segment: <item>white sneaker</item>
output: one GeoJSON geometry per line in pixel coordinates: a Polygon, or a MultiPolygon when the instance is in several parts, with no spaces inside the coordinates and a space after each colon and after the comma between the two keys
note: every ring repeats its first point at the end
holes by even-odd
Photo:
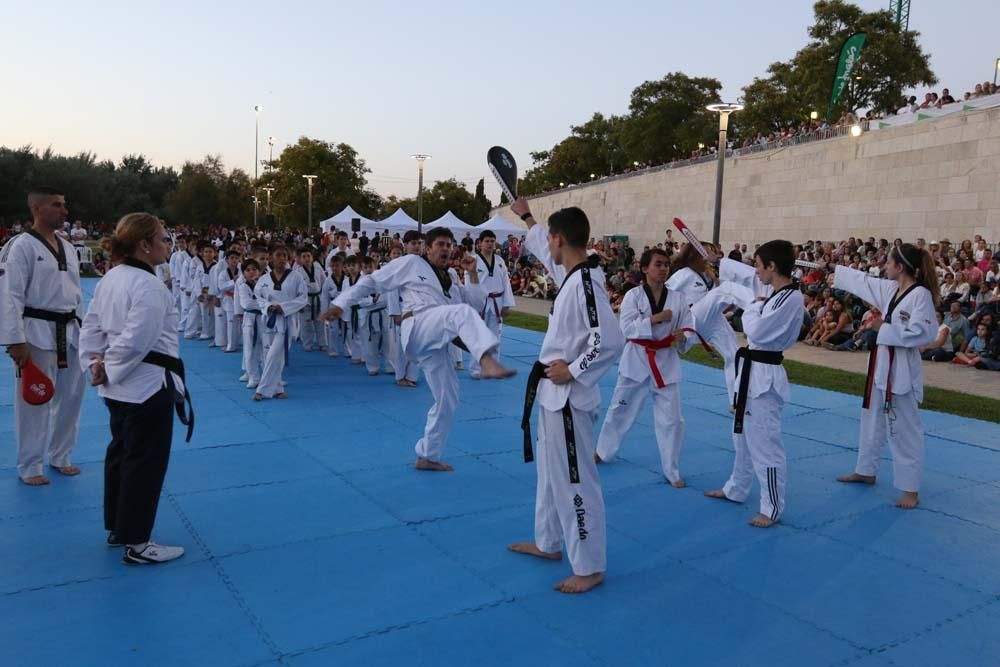
{"type": "Polygon", "coordinates": [[[177,559],[183,556],[185,552],[184,548],[179,546],[164,546],[149,542],[140,552],[131,547],[127,548],[123,557],[123,562],[127,564],[154,564],[161,563],[177,559]]]}
{"type": "Polygon", "coordinates": [[[240,382],[245,382],[249,381],[249,377],[247,373],[245,373],[240,376],[239,381],[240,382]]]}

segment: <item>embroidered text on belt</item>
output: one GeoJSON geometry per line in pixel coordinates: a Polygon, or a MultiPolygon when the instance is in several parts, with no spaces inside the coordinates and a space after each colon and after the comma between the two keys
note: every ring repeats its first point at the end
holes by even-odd
{"type": "Polygon", "coordinates": [[[744,415],[749,392],[749,386],[752,364],[756,362],[771,365],[782,365],[783,355],[781,351],[772,351],[758,350],[742,347],[737,352],[735,358],[736,373],[740,380],[738,391],[734,402],[734,406],[736,411],[734,423],[734,433],[743,433],[744,415]]]}
{"type": "MultiPolygon", "coordinates": [[[[534,461],[531,440],[530,421],[539,383],[545,376],[546,364],[536,360],[531,370],[527,382],[521,425],[524,437],[523,444],[523,453],[525,464],[534,461]]],[[[579,469],[575,438],[575,431],[571,406],[568,401],[561,411],[563,422],[567,454],[567,460],[570,482],[575,484],[579,483],[579,469]]]]}
{"type": "Polygon", "coordinates": [[[166,370],[166,380],[167,386],[174,395],[175,411],[181,423],[187,426],[187,432],[185,442],[190,442],[193,432],[195,420],[191,398],[188,389],[182,360],[159,352],[151,351],[143,358],[142,362],[161,367],[166,370]],[[184,384],[184,392],[182,396],[178,391],[173,379],[172,374],[179,376],[184,384]]]}
{"type": "Polygon", "coordinates": [[[676,339],[676,334],[680,332],[691,333],[697,336],[703,347],[712,355],[712,349],[705,340],[697,331],[692,328],[682,328],[672,333],[663,339],[658,340],[652,339],[628,339],[630,343],[635,344],[645,349],[652,374],[657,387],[662,389],[665,385],[662,376],[656,363],[656,352],[662,349],[666,349],[672,347],[676,339]]]}
{"type": "Polygon", "coordinates": [[[24,307],[23,317],[47,321],[55,323],[57,360],[57,368],[68,368],[67,355],[67,325],[74,320],[80,325],[81,321],[75,312],[64,313],[29,307],[24,307]]]}
{"type": "Polygon", "coordinates": [[[504,297],[504,292],[495,292],[487,294],[487,300],[484,304],[480,314],[482,319],[486,320],[486,314],[491,301],[492,303],[493,309],[498,322],[502,323],[501,310],[497,300],[498,299],[504,297]]]}

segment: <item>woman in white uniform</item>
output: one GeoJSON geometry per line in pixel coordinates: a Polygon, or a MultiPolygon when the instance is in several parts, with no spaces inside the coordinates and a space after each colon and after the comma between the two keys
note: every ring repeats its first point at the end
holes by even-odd
{"type": "Polygon", "coordinates": [[[923,376],[920,348],[934,342],[937,332],[935,306],[938,300],[938,284],[933,259],[928,252],[909,243],[893,247],[886,261],[886,279],[880,279],[863,272],[842,266],[836,266],[834,288],[849,292],[880,309],[883,314],[883,323],[878,332],[877,343],[870,356],[861,420],[858,460],[854,473],[836,478],[841,482],[875,484],[880,455],[887,442],[892,452],[895,486],[903,492],[896,506],[905,509],[917,507],[924,462],[924,434],[918,407],[923,398],[923,376]]]}
{"type": "Polygon", "coordinates": [[[108,546],[125,546],[124,562],[128,564],[152,564],[173,560],[184,555],[183,547],[157,545],[150,540],[160,495],[169,459],[175,406],[191,434],[193,415],[183,409],[183,400],[189,400],[184,384],[184,370],[179,355],[177,328],[178,313],[175,300],[165,285],[155,275],[152,267],[166,260],[171,243],[160,221],[149,213],[131,213],[119,220],[112,238],[103,242],[115,265],[98,284],[81,329],[79,355],[81,367],[92,370],[92,380],[109,409],[112,438],[106,452],[104,510],[108,546]]]}

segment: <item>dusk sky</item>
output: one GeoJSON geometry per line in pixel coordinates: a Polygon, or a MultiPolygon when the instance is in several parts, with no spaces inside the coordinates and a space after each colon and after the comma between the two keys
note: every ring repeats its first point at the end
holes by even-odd
{"type": "MultiPolygon", "coordinates": [[[[368,183],[382,194],[414,195],[417,166],[408,156],[418,151],[433,155],[426,168],[427,182],[456,176],[471,189],[487,172],[484,153],[493,144],[505,145],[517,156],[522,172],[530,166],[529,151],[548,148],[594,112],[623,113],[634,86],[672,71],[721,79],[727,101],[740,97],[741,89],[775,60],[786,60],[805,44],[813,8],[810,0],[688,2],[640,0],[629,2],[322,2],[17,2],[6,0],[1,76],[0,145],[47,147],[68,155],[87,149],[116,162],[126,153],[143,153],[155,163],[177,165],[218,152],[228,166],[254,171],[254,104],[261,104],[260,158],[267,158],[266,136],[276,137],[275,151],[302,136],[352,144],[372,169],[368,183]]],[[[991,76],[1000,50],[996,37],[1000,8],[996,0],[913,0],[911,20],[941,82],[956,97],[991,76]]],[[[860,0],[866,11],[889,6],[888,0],[860,0]]],[[[487,178],[487,194],[496,202],[499,189],[487,178]]]]}

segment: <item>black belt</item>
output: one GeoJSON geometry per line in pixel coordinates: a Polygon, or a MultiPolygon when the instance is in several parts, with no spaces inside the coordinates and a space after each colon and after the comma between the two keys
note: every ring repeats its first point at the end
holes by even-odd
{"type": "Polygon", "coordinates": [[[175,409],[180,422],[188,427],[185,442],[190,442],[195,422],[193,407],[188,389],[182,360],[159,352],[151,351],[143,358],[142,362],[161,367],[166,370],[166,382],[168,387],[174,394],[175,409]],[[180,395],[173,380],[171,373],[177,374],[184,383],[184,394],[180,395]]]}
{"type": "Polygon", "coordinates": [[[244,314],[248,313],[254,315],[253,322],[252,345],[256,346],[259,336],[259,331],[258,318],[255,316],[261,316],[263,312],[259,309],[244,309],[244,314]]]}
{"type": "Polygon", "coordinates": [[[68,348],[67,335],[67,325],[75,320],[78,324],[82,324],[75,312],[62,313],[29,307],[25,307],[23,313],[24,318],[38,319],[55,323],[56,327],[57,368],[68,368],[67,357],[68,348]]]}
{"type": "Polygon", "coordinates": [[[734,406],[736,411],[733,432],[738,434],[743,432],[744,415],[748,396],[752,363],[757,362],[770,365],[781,365],[783,360],[783,353],[779,351],[754,350],[747,347],[742,347],[737,352],[735,358],[735,367],[737,376],[740,380],[738,391],[734,399],[734,406]],[[743,364],[743,370],[740,376],[741,360],[743,364]]]}
{"type": "Polygon", "coordinates": [[[380,308],[368,311],[367,316],[367,321],[369,333],[369,342],[371,342],[376,332],[373,319],[376,314],[378,318],[378,327],[377,332],[379,337],[378,340],[378,350],[382,352],[383,340],[383,336],[382,332],[384,327],[383,313],[385,313],[386,307],[380,308]]]}
{"type": "MultiPolygon", "coordinates": [[[[523,452],[525,464],[534,461],[531,439],[530,421],[539,383],[545,376],[546,364],[536,361],[531,370],[527,382],[521,426],[524,435],[523,452]]],[[[562,416],[567,454],[568,470],[570,482],[575,484],[579,483],[579,469],[575,438],[575,430],[571,406],[568,401],[561,411],[562,416]]]]}
{"type": "Polygon", "coordinates": [[[320,303],[321,292],[309,293],[308,298],[310,310],[310,319],[314,320],[318,318],[320,311],[321,304],[320,303]]]}

